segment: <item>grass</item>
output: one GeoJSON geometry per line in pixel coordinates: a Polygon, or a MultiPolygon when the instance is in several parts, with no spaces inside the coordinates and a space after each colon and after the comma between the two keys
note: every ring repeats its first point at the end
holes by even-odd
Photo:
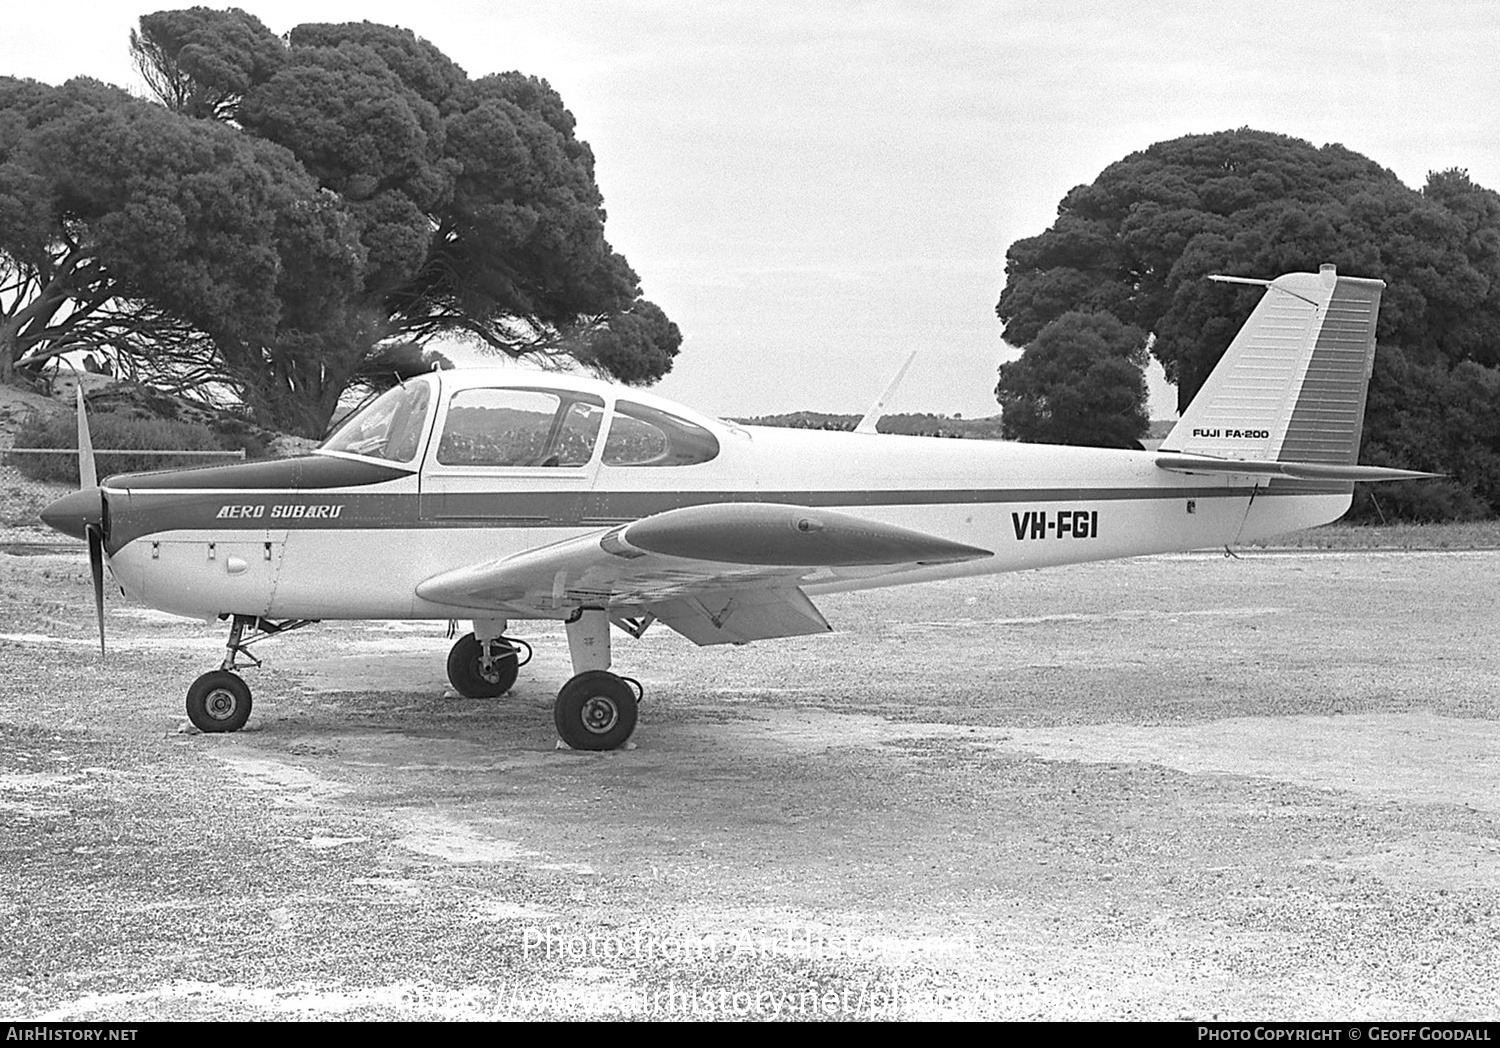
{"type": "Polygon", "coordinates": [[[1248,543],[1251,548],[1279,548],[1345,550],[1467,550],[1500,548],[1500,520],[1422,524],[1416,523],[1392,523],[1381,525],[1364,525],[1337,523],[1248,543]]]}

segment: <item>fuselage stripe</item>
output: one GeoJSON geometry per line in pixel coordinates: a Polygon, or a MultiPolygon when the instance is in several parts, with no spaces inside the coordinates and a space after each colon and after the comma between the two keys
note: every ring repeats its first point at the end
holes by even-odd
{"type": "MultiPolygon", "coordinates": [[[[919,506],[988,505],[1248,498],[1254,488],[1246,485],[1164,486],[1149,488],[1081,487],[851,490],[788,490],[448,492],[432,493],[371,491],[368,485],[355,490],[269,491],[265,489],[192,491],[180,489],[110,489],[111,523],[108,545],[111,552],[134,540],[170,531],[218,529],[236,531],[297,529],[376,530],[423,528],[611,527],[677,508],[718,503],[753,502],[850,509],[919,506]]],[[[1257,497],[1348,493],[1349,484],[1296,483],[1263,486],[1257,497]]]]}

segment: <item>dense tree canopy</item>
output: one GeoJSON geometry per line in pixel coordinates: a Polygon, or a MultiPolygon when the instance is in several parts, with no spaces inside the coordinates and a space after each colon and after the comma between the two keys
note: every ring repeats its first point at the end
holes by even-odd
{"type": "Polygon", "coordinates": [[[1029,442],[1121,447],[1136,447],[1150,424],[1145,408],[1146,386],[1142,367],[1145,358],[1144,335],[1107,312],[1071,311],[1046,324],[1028,346],[1023,358],[1001,366],[999,389],[1004,436],[1029,442]]]}
{"type": "Polygon", "coordinates": [[[319,433],[346,387],[379,381],[394,359],[408,366],[435,335],[459,336],[509,354],[566,354],[628,382],[652,382],[670,369],[681,335],[658,307],[642,299],[637,275],[603,238],[604,213],[588,146],[575,137],[572,117],[546,82],[514,72],[472,80],[434,46],[405,31],[369,23],[299,26],[283,40],[244,11],[197,8],[146,15],[131,38],[132,52],[159,105],[87,80],[57,87],[0,79],[0,376],[81,346],[108,349],[124,368],[182,384],[212,377],[231,388],[264,422],[307,433],[319,433]]]}
{"type": "Polygon", "coordinates": [[[1387,281],[1377,335],[1380,347],[1368,405],[1363,462],[1452,473],[1453,481],[1380,488],[1380,502],[1413,516],[1475,515],[1500,510],[1496,403],[1486,409],[1479,391],[1495,388],[1500,368],[1500,195],[1473,184],[1462,170],[1434,173],[1419,193],[1378,164],[1336,144],[1320,148],[1295,139],[1246,129],[1162,142],[1111,165],[1091,184],[1070,190],[1059,205],[1057,221],[1044,233],[1012,244],[1007,256],[1007,282],[997,307],[1008,341],[1031,349],[1049,325],[1076,311],[1106,314],[1133,328],[1179,388],[1179,406],[1185,408],[1261,295],[1256,289],[1204,280],[1210,272],[1266,278],[1334,262],[1341,272],[1387,281]]]}
{"type": "Polygon", "coordinates": [[[7,376],[19,360],[34,365],[76,348],[106,346],[146,355],[212,340],[263,345],[275,341],[288,294],[309,296],[311,283],[353,285],[359,247],[352,230],[287,150],[217,123],[185,120],[105,84],[77,79],[57,88],[0,77],[0,375],[7,376]]]}

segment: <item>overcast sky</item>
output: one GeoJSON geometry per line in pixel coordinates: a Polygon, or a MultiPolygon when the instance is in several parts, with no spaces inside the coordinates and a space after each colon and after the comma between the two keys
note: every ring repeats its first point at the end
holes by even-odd
{"type": "MultiPolygon", "coordinates": [[[[1422,3],[1333,0],[1224,5],[1189,2],[911,2],[607,0],[361,2],[245,0],[240,4],[280,34],[303,22],[365,19],[403,26],[432,42],[474,76],[513,68],[545,78],[560,92],[593,150],[608,212],[607,235],[686,336],[677,364],[658,391],[715,414],[746,415],[804,408],[863,412],[912,349],[921,353],[889,410],[992,415],[996,366],[1009,356],[994,312],[1010,242],[1045,230],[1062,195],[1120,157],[1166,138],[1245,126],[1353,148],[1419,188],[1429,171],[1463,166],[1479,184],[1500,189],[1500,5],[1481,0],[1426,0],[1422,3]]],[[[82,74],[144,91],[128,57],[128,33],[140,14],[168,5],[55,0],[10,6],[0,44],[0,73],[57,82],[82,74]]]]}

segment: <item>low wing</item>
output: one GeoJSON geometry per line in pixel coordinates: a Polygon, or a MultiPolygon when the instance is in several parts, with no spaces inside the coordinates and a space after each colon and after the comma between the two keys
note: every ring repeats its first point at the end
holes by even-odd
{"type": "Polygon", "coordinates": [[[1384,467],[1286,461],[1216,458],[1209,456],[1169,453],[1158,455],[1155,460],[1157,467],[1175,472],[1205,474],[1284,477],[1292,479],[1315,481],[1354,481],[1365,482],[1432,478],[1443,475],[1384,467]]]}
{"type": "Polygon", "coordinates": [[[825,632],[831,628],[800,587],[810,582],[879,574],[991,556],[992,552],[924,533],[830,510],[769,503],[723,503],[682,508],[506,557],[442,573],[417,585],[418,596],[434,602],[469,609],[546,616],[571,607],[603,608],[618,616],[651,615],[701,645],[825,632]]]}

